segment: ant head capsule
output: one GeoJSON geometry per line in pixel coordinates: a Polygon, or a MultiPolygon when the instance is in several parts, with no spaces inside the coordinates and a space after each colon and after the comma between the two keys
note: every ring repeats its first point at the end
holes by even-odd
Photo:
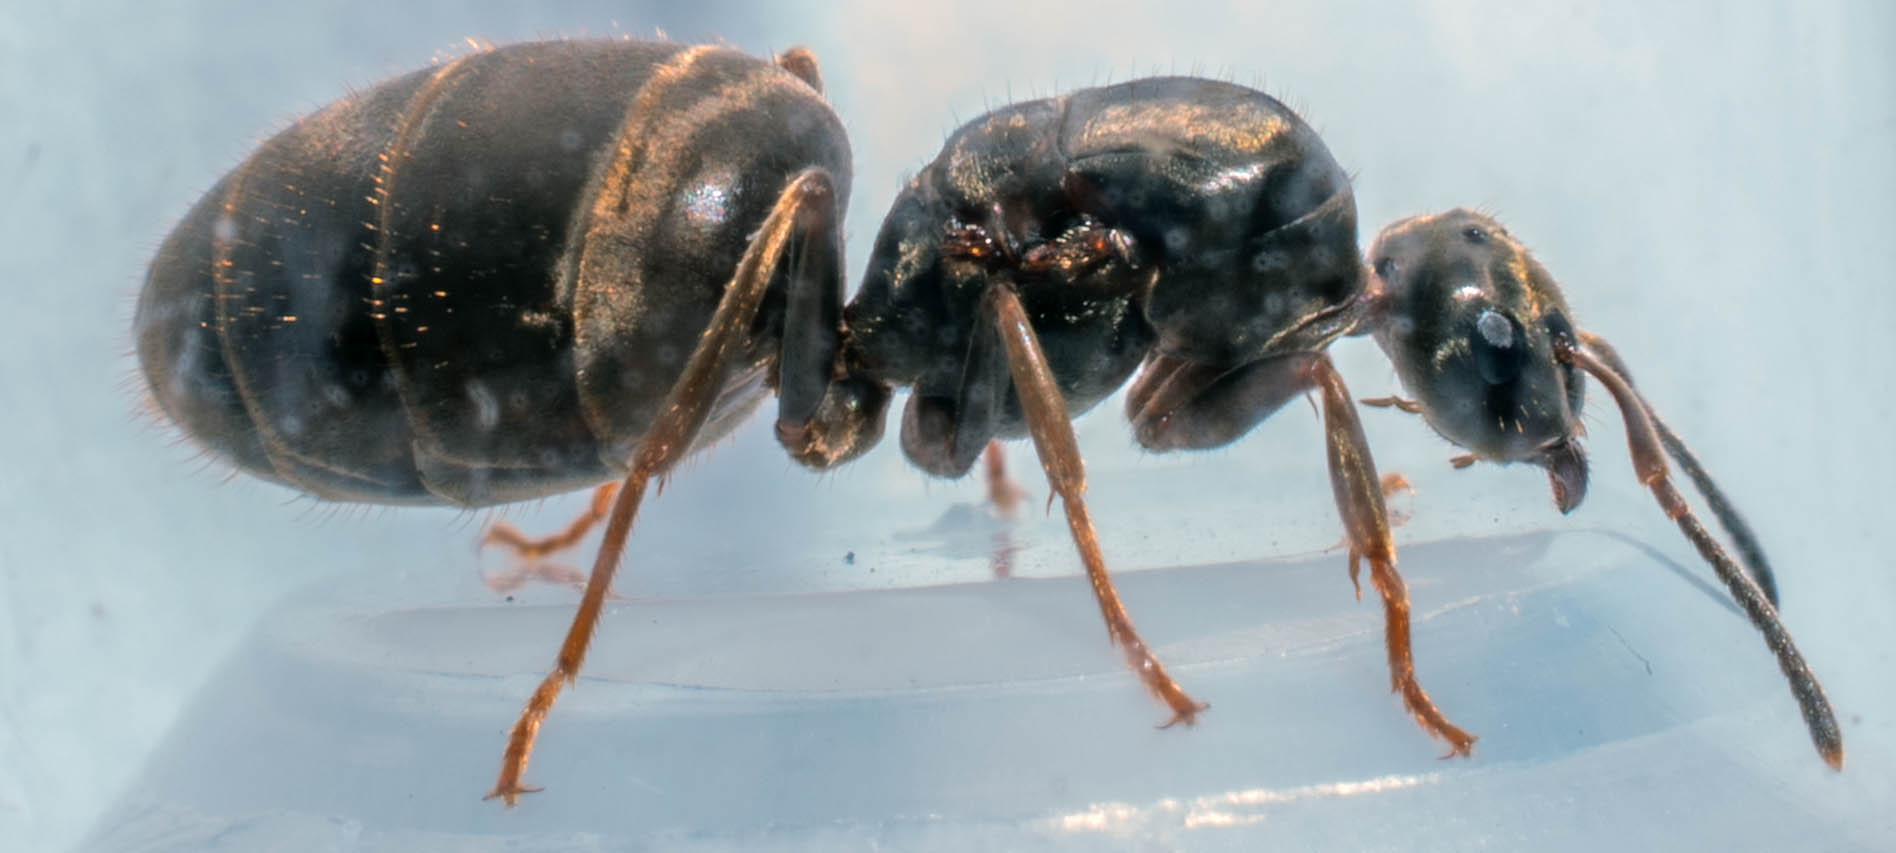
{"type": "Polygon", "coordinates": [[[1568,307],[1552,277],[1508,231],[1491,218],[1465,209],[1402,220],[1385,228],[1371,246],[1368,260],[1386,312],[1374,335],[1395,366],[1402,384],[1414,395],[1427,422],[1439,433],[1484,461],[1536,463],[1549,469],[1557,505],[1565,513],[1579,504],[1586,490],[1586,464],[1577,441],[1583,390],[1577,368],[1556,358],[1556,341],[1576,341],[1568,307]]]}

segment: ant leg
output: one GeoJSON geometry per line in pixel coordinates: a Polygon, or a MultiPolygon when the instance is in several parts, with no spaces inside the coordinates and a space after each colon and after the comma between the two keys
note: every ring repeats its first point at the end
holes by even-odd
{"type": "Polygon", "coordinates": [[[1104,295],[1131,293],[1149,285],[1158,269],[1142,264],[1135,239],[1129,233],[1083,217],[1083,221],[1022,255],[1015,271],[1020,280],[1049,279],[1070,282],[1086,279],[1084,286],[1088,292],[1104,295]],[[1116,265],[1111,272],[1106,272],[1107,265],[1116,265]]]}
{"type": "Polygon", "coordinates": [[[1173,680],[1136,631],[1113,586],[1083,496],[1086,475],[1068,413],[1036,335],[1012,286],[1002,283],[988,288],[984,313],[990,313],[1004,345],[1009,369],[1038,454],[1052,489],[1061,498],[1070,529],[1105,620],[1110,640],[1122,649],[1128,663],[1150,691],[1170,708],[1173,716],[1164,726],[1194,723],[1196,715],[1210,706],[1193,701],[1173,680]]]}
{"type": "Polygon", "coordinates": [[[1002,332],[989,322],[976,322],[958,375],[917,383],[904,410],[899,439],[905,456],[917,467],[938,477],[958,478],[968,474],[998,432],[1011,384],[1009,359],[1001,340],[1002,332]]]}
{"type": "Polygon", "coordinates": [[[1153,451],[1208,449],[1234,442],[1279,408],[1308,389],[1298,384],[1291,370],[1295,357],[1263,360],[1234,368],[1218,367],[1156,353],[1148,357],[1127,395],[1127,412],[1137,442],[1153,451]]]}
{"type": "Polygon", "coordinates": [[[485,533],[480,544],[484,548],[490,545],[499,545],[509,549],[522,561],[534,561],[575,545],[600,521],[606,516],[618,486],[617,482],[608,482],[597,487],[587,511],[574,520],[562,532],[539,538],[528,538],[512,525],[505,522],[496,522],[485,533]]]}
{"type": "MultiPolygon", "coordinates": [[[[1388,499],[1392,498],[1398,491],[1405,491],[1412,495],[1415,491],[1412,484],[1400,473],[1392,473],[1381,476],[1381,492],[1387,506],[1388,499]]],[[[1353,555],[1349,562],[1348,574],[1356,600],[1361,601],[1360,572],[1360,560],[1353,555]]],[[[1387,514],[1390,528],[1400,527],[1409,520],[1411,514],[1388,507],[1387,514]]],[[[1347,547],[1353,543],[1347,534],[1324,551],[1326,552],[1347,547]]]]}
{"type": "Polygon", "coordinates": [[[788,265],[784,320],[778,360],[778,411],[776,431],[779,442],[798,463],[822,471],[860,456],[879,441],[890,396],[890,387],[858,370],[848,344],[850,337],[842,305],[844,269],[842,234],[836,213],[828,221],[802,230],[788,265]]]}
{"type": "MultiPolygon", "coordinates": [[[[983,470],[988,500],[1004,521],[1012,521],[1019,504],[1030,494],[1007,474],[1004,447],[999,440],[990,440],[983,455],[983,470]]],[[[989,557],[990,572],[995,580],[1005,580],[1013,575],[1013,557],[1019,546],[1013,542],[1009,527],[1004,526],[995,533],[994,548],[989,557]]]]}
{"type": "MultiPolygon", "coordinates": [[[[1394,408],[1404,413],[1421,414],[1422,408],[1419,402],[1392,395],[1378,398],[1359,398],[1358,404],[1378,408],[1394,408]]],[[[1385,499],[1392,497],[1399,490],[1414,495],[1415,490],[1402,474],[1393,472],[1384,476],[1382,480],[1382,493],[1385,499]]],[[[1400,514],[1391,510],[1391,526],[1399,526],[1408,520],[1408,514],[1400,514]]],[[[1474,461],[1474,457],[1469,455],[1466,463],[1452,463],[1458,468],[1466,467],[1474,461]]],[[[1360,600],[1360,589],[1358,595],[1360,600]]]]}
{"type": "Polygon", "coordinates": [[[1406,413],[1419,414],[1422,410],[1420,403],[1395,396],[1387,396],[1375,398],[1363,398],[1358,401],[1362,405],[1380,408],[1387,408],[1392,407],[1406,413]]]}
{"type": "MultiPolygon", "coordinates": [[[[1380,408],[1394,408],[1402,412],[1419,415],[1423,410],[1419,402],[1392,395],[1374,398],[1359,398],[1358,403],[1365,406],[1380,408]]],[[[1383,494],[1385,498],[1392,497],[1398,489],[1414,494],[1413,486],[1399,473],[1391,473],[1383,477],[1383,494]]],[[[1472,454],[1464,454],[1451,458],[1451,465],[1458,470],[1466,468],[1477,462],[1477,457],[1472,454]]],[[[1398,526],[1408,519],[1406,515],[1391,514],[1392,524],[1398,526]]]]}
{"type": "MultiPolygon", "coordinates": [[[[537,580],[549,584],[564,585],[583,592],[588,576],[570,565],[539,561],[520,563],[505,573],[498,575],[483,575],[483,584],[496,595],[503,596],[510,595],[523,587],[529,582],[537,580]]],[[[609,593],[608,597],[617,598],[614,594],[609,593]]]]}
{"type": "MultiPolygon", "coordinates": [[[[1394,472],[1381,475],[1380,484],[1380,491],[1385,503],[1389,524],[1392,529],[1403,526],[1412,516],[1411,512],[1397,509],[1388,503],[1399,491],[1413,496],[1416,490],[1411,482],[1402,474],[1394,472]]],[[[1354,586],[1357,600],[1362,600],[1357,568],[1353,563],[1350,578],[1354,586]]],[[[1326,552],[1349,546],[1352,542],[1347,535],[1328,548],[1326,552]]]]}
{"type": "Polygon", "coordinates": [[[1152,450],[1200,449],[1219,446],[1239,438],[1294,397],[1309,391],[1319,392],[1334,497],[1346,530],[1351,580],[1355,583],[1362,561],[1369,562],[1372,583],[1384,602],[1385,632],[1392,687],[1425,731],[1448,742],[1454,753],[1468,755],[1476,738],[1450,723],[1431,700],[1416,678],[1410,639],[1410,609],[1405,586],[1396,569],[1396,555],[1379,478],[1348,391],[1326,355],[1313,353],[1272,358],[1233,368],[1217,368],[1160,355],[1152,356],[1128,397],[1137,440],[1152,450]]]}
{"type": "Polygon", "coordinates": [[[1007,474],[1004,448],[998,440],[990,440],[983,454],[983,470],[988,500],[1004,518],[1012,518],[1019,503],[1029,494],[1007,474]]]}
{"type": "Polygon", "coordinates": [[[1773,651],[1804,717],[1812,739],[1821,757],[1834,769],[1842,768],[1843,752],[1841,733],[1825,694],[1778,617],[1777,611],[1752,577],[1736,564],[1703,526],[1671,482],[1661,447],[1665,445],[1648,407],[1626,379],[1602,357],[1591,352],[1592,342],[1580,348],[1565,340],[1555,340],[1556,358],[1586,370],[1607,387],[1623,413],[1630,452],[1639,480],[1651,490],[1656,500],[1724,583],[1773,651]]]}
{"type": "Polygon", "coordinates": [[[1406,707],[1425,730],[1449,743],[1454,754],[1469,755],[1476,737],[1451,724],[1433,703],[1416,679],[1410,646],[1409,603],[1405,585],[1396,570],[1396,555],[1377,475],[1362,428],[1343,380],[1325,354],[1307,355],[1302,376],[1320,389],[1323,404],[1327,450],[1335,498],[1350,538],[1352,567],[1360,557],[1369,561],[1372,582],[1384,601],[1387,649],[1393,689],[1401,693],[1406,707]]]}
{"type": "Polygon", "coordinates": [[[743,255],[707,327],[675,381],[650,428],[640,440],[608,518],[605,534],[580,604],[551,671],[535,691],[511,731],[496,784],[486,799],[499,798],[511,807],[519,795],[537,790],[521,783],[539,727],[565,685],[576,680],[648,482],[663,476],[686,454],[716,399],[730,355],[741,346],[793,232],[811,227],[834,228],[836,198],[829,175],[814,169],[803,172],[785,189],[743,255]]]}
{"type": "MultiPolygon", "coordinates": [[[[1641,396],[1638,403],[1644,408],[1666,451],[1687,474],[1730,539],[1742,562],[1774,608],[1780,604],[1773,572],[1755,535],[1743,518],[1678,435],[1671,430],[1641,396]]],[[[1608,367],[1632,385],[1631,374],[1614,349],[1598,336],[1582,331],[1580,336],[1584,345],[1608,367]]]]}
{"type": "MultiPolygon", "coordinates": [[[[1380,491],[1386,505],[1399,492],[1408,494],[1413,501],[1416,491],[1412,483],[1400,472],[1391,472],[1382,475],[1380,482],[1380,491]]],[[[1394,507],[1387,507],[1389,523],[1392,528],[1402,526],[1412,518],[1413,508],[1398,510],[1394,507]]]]}

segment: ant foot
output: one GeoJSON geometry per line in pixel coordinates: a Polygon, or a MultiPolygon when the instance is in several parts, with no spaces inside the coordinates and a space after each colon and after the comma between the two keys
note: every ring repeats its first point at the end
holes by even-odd
{"type": "Polygon", "coordinates": [[[1197,703],[1188,701],[1183,708],[1175,707],[1173,716],[1164,724],[1156,727],[1160,729],[1168,729],[1181,723],[1188,727],[1195,726],[1196,716],[1200,713],[1209,709],[1210,705],[1206,703],[1197,703]]]}
{"type": "Polygon", "coordinates": [[[1392,407],[1406,413],[1417,414],[1423,410],[1418,402],[1393,396],[1370,398],[1360,398],[1359,403],[1366,406],[1381,408],[1388,408],[1392,407]]]}
{"type": "Polygon", "coordinates": [[[522,786],[515,784],[497,785],[495,789],[484,795],[483,800],[501,799],[506,807],[511,808],[517,804],[517,800],[520,795],[541,792],[543,788],[535,786],[522,786]]]}
{"type": "Polygon", "coordinates": [[[1437,760],[1446,760],[1459,757],[1469,757],[1472,753],[1472,746],[1475,740],[1471,735],[1465,742],[1451,743],[1449,751],[1437,757],[1437,760]]]}

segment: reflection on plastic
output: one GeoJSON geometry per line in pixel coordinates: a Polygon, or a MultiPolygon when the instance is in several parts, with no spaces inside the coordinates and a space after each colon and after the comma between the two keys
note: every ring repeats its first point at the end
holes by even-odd
{"type": "Polygon", "coordinates": [[[1578,844],[1804,847],[1846,837],[1855,792],[1810,757],[1795,709],[1748,625],[1702,587],[1684,582],[1639,543],[1584,531],[1412,545],[1402,553],[1416,603],[1416,660],[1443,705],[1482,737],[1473,758],[1438,761],[1442,746],[1417,730],[1388,689],[1378,608],[1353,600],[1340,555],[1124,572],[1120,588],[1180,680],[1214,705],[1196,729],[1155,730],[1164,717],[1106,644],[1082,578],[1071,577],[806,595],[621,601],[608,605],[591,667],[544,734],[529,781],[547,788],[510,812],[479,800],[519,696],[535,680],[571,605],[500,604],[469,584],[468,601],[420,609],[384,609],[372,579],[357,579],[277,612],[201,696],[90,842],[98,850],[611,848],[656,841],[683,849],[860,847],[1093,849],[1102,845],[1326,848],[1578,844]],[[1687,791],[1749,806],[1716,816],[1678,807],[1656,824],[1651,806],[1687,791]],[[1474,827],[1456,802],[1511,803],[1474,827]]]}
{"type": "Polygon", "coordinates": [[[1266,807],[1295,803],[1299,800],[1316,797],[1342,798],[1364,794],[1373,794],[1437,782],[1444,777],[1439,773],[1416,775],[1394,775],[1360,781],[1315,784],[1286,789],[1254,789],[1197,797],[1184,801],[1168,797],[1146,807],[1122,803],[1095,804],[1083,811],[1061,816],[1055,822],[1058,828],[1070,832],[1094,831],[1115,834],[1152,833],[1158,824],[1172,824],[1186,830],[1208,827],[1237,827],[1255,824],[1267,819],[1266,807]]]}

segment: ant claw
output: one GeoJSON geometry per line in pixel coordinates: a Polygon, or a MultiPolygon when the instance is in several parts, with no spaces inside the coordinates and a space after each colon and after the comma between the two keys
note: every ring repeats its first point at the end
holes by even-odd
{"type": "Polygon", "coordinates": [[[483,796],[484,801],[500,798],[506,806],[510,808],[517,804],[517,800],[520,795],[542,792],[544,788],[537,786],[508,786],[497,788],[483,796]]]}
{"type": "Polygon", "coordinates": [[[1473,739],[1471,738],[1468,742],[1460,744],[1451,744],[1449,751],[1437,757],[1436,760],[1441,761],[1459,757],[1467,757],[1471,755],[1472,751],[1473,739]]]}
{"type": "Polygon", "coordinates": [[[1156,727],[1161,730],[1169,729],[1181,723],[1188,727],[1195,726],[1197,715],[1209,709],[1209,703],[1196,703],[1183,710],[1175,710],[1174,714],[1167,722],[1156,727]]]}

